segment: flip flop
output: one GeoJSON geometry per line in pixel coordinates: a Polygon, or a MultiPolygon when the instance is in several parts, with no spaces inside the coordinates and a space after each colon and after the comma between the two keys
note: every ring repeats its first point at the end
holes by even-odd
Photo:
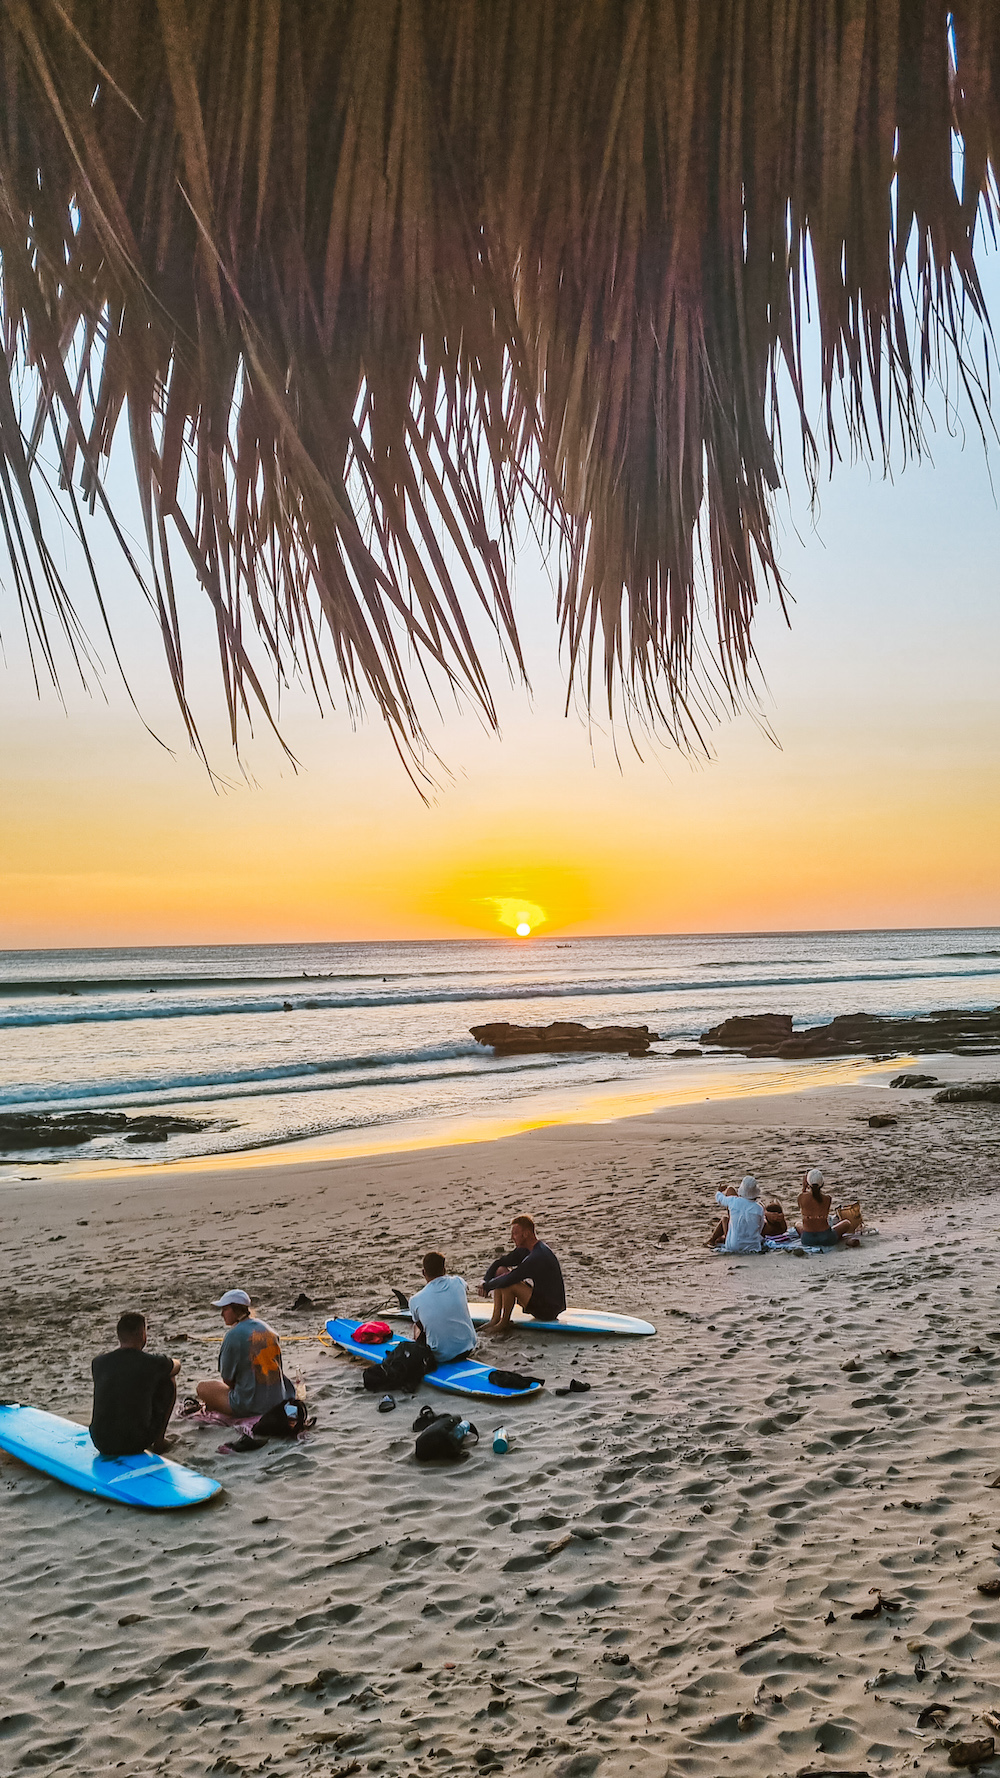
{"type": "Polygon", "coordinates": [[[559,1396],[565,1396],[573,1394],[582,1394],[591,1390],[591,1384],[575,1378],[573,1378],[568,1386],[557,1388],[554,1393],[559,1396]]]}
{"type": "Polygon", "coordinates": [[[378,1411],[381,1413],[388,1413],[396,1408],[397,1404],[394,1397],[389,1394],[387,1394],[378,1401],[378,1411]]]}

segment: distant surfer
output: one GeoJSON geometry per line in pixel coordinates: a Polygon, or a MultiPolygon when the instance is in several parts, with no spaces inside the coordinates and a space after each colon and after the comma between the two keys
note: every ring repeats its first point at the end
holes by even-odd
{"type": "Polygon", "coordinates": [[[476,1333],[469,1312],[466,1284],[462,1278],[448,1273],[444,1255],[433,1251],[426,1253],[421,1266],[426,1285],[409,1298],[408,1307],[413,1320],[416,1337],[422,1338],[440,1362],[451,1362],[468,1355],[476,1348],[476,1333]]]}
{"type": "Polygon", "coordinates": [[[258,1417],[287,1400],[294,1400],[294,1389],[284,1377],[279,1336],[266,1322],[251,1313],[252,1305],[249,1293],[239,1289],[230,1289],[211,1305],[220,1309],[227,1329],[219,1354],[219,1378],[199,1381],[196,1393],[203,1406],[214,1412],[236,1418],[258,1417]]]}
{"type": "Polygon", "coordinates": [[[162,1455],[175,1441],[166,1437],[166,1429],[176,1401],[176,1378],[181,1368],[178,1360],[146,1352],[147,1330],[145,1317],[139,1312],[125,1312],[117,1323],[118,1348],[92,1359],[94,1391],[90,1436],[97,1450],[105,1457],[136,1455],[147,1449],[162,1455]]]}
{"type": "Polygon", "coordinates": [[[494,1262],[483,1280],[483,1294],[492,1295],[493,1314],[484,1332],[502,1337],[508,1333],[514,1307],[519,1306],[533,1319],[545,1321],[555,1320],[566,1307],[565,1287],[559,1261],[549,1246],[538,1238],[532,1217],[520,1213],[512,1221],[510,1234],[515,1249],[494,1262]]]}

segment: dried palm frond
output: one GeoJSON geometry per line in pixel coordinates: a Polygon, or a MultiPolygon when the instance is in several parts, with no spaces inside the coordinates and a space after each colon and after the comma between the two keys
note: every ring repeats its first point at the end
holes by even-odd
{"type": "Polygon", "coordinates": [[[524,508],[559,544],[562,635],[589,697],[597,679],[690,736],[706,675],[739,697],[752,655],[751,619],[762,582],[778,586],[771,507],[782,477],[778,395],[795,414],[810,470],[841,444],[885,457],[895,431],[906,453],[921,449],[921,401],[944,361],[956,365],[977,398],[965,325],[986,323],[972,245],[984,213],[991,222],[1000,109],[1000,5],[980,0],[0,0],[0,299],[6,374],[0,374],[0,516],[35,657],[53,673],[52,611],[75,649],[84,647],[36,495],[48,460],[82,537],[87,504],[116,521],[103,481],[114,433],[127,418],[151,565],[128,558],[159,615],[176,691],[186,712],[184,654],[170,559],[179,540],[214,608],[234,736],[249,698],[268,708],[259,642],[275,668],[342,680],[353,703],[372,696],[405,750],[418,742],[417,678],[442,674],[493,710],[470,597],[520,665],[509,578],[517,515],[524,508]],[[807,302],[818,335],[821,419],[810,422],[802,336],[807,302]],[[715,634],[706,638],[696,590],[706,562],[715,634]]]}

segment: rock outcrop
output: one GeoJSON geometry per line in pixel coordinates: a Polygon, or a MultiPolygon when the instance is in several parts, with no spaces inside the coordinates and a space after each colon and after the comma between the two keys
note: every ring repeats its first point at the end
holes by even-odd
{"type": "Polygon", "coordinates": [[[103,1135],[113,1134],[135,1144],[165,1141],[174,1133],[198,1133],[212,1126],[212,1121],[166,1115],[147,1114],[73,1112],[69,1113],[0,1113],[0,1153],[40,1149],[79,1146],[103,1135]]]}
{"type": "Polygon", "coordinates": [[[471,1034],[477,1042],[492,1049],[497,1057],[537,1053],[604,1052],[627,1053],[634,1056],[645,1055],[657,1036],[646,1027],[611,1026],[592,1028],[570,1021],[557,1021],[545,1026],[518,1026],[508,1023],[496,1023],[471,1028],[471,1034]]]}
{"type": "Polygon", "coordinates": [[[918,1017],[898,1018],[859,1013],[838,1016],[828,1023],[793,1032],[791,1015],[765,1014],[729,1018],[701,1035],[700,1041],[754,1057],[810,1058],[859,1054],[927,1053],[986,1054],[1000,1053],[1000,1007],[987,1011],[946,1010],[918,1017]]]}
{"type": "Polygon", "coordinates": [[[935,1103],[1000,1103],[1000,1081],[987,1081],[983,1082],[953,1085],[934,1094],[935,1103]]]}

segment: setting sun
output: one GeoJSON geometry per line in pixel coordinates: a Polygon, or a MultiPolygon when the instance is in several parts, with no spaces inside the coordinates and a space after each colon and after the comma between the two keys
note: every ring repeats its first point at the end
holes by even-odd
{"type": "Polygon", "coordinates": [[[516,934],[520,937],[526,937],[530,935],[531,929],[531,925],[525,920],[521,920],[516,927],[516,934]]]}

